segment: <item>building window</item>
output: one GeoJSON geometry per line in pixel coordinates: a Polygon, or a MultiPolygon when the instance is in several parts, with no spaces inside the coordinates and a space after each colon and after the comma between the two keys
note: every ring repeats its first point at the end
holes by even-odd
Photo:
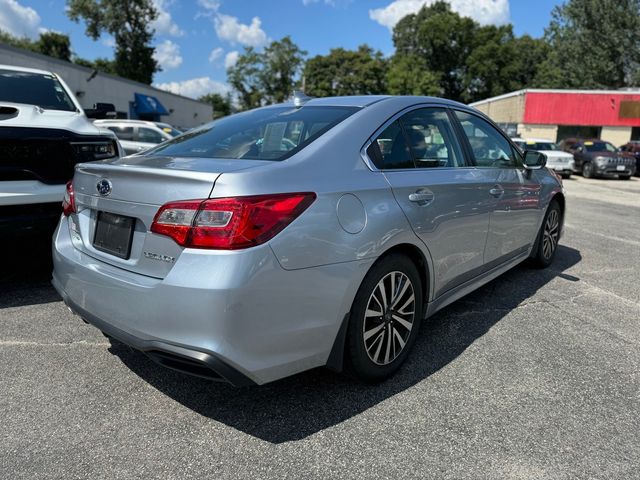
{"type": "Polygon", "coordinates": [[[556,142],[559,142],[567,138],[594,138],[599,139],[601,134],[602,127],[588,126],[558,126],[556,142]]]}

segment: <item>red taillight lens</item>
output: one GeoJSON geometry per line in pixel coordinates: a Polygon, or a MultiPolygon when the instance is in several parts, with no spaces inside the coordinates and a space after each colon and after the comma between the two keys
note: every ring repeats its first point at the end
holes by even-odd
{"type": "Polygon", "coordinates": [[[71,215],[72,213],[76,213],[76,209],[74,193],[72,181],[67,181],[66,187],[63,199],[62,206],[64,215],[67,216],[71,215]]]}
{"type": "Polygon", "coordinates": [[[219,249],[241,249],[261,244],[269,240],[281,231],[310,206],[316,197],[315,193],[289,193],[281,194],[174,202],[169,203],[160,208],[151,227],[152,232],[170,237],[179,244],[185,247],[219,249]]]}

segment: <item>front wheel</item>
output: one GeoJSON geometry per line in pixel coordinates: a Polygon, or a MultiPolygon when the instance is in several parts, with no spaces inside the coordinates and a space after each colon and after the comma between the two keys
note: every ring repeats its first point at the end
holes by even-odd
{"type": "Polygon", "coordinates": [[[398,254],[392,254],[378,261],[366,275],[356,295],[350,317],[348,333],[347,356],[352,372],[361,380],[371,382],[380,381],[392,375],[405,360],[416,338],[422,316],[422,304],[423,300],[421,280],[417,267],[408,257],[398,254]]]}
{"type": "Polygon", "coordinates": [[[538,235],[535,248],[532,254],[531,259],[536,267],[541,268],[546,268],[552,263],[556,253],[560,234],[562,216],[562,212],[558,203],[556,200],[552,200],[548,208],[538,235]]]}
{"type": "Polygon", "coordinates": [[[584,178],[593,178],[594,176],[594,171],[593,166],[591,162],[587,162],[583,164],[583,168],[582,172],[584,178]]]}
{"type": "Polygon", "coordinates": [[[623,180],[628,180],[630,179],[630,175],[622,175],[618,177],[620,178],[618,179],[623,180]]]}

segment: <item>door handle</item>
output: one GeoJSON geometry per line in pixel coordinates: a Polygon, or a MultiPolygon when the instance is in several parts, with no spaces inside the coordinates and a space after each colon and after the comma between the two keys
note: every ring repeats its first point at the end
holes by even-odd
{"type": "Polygon", "coordinates": [[[409,195],[409,201],[417,203],[421,205],[425,205],[430,202],[434,200],[434,195],[432,192],[418,191],[409,195]]]}
{"type": "Polygon", "coordinates": [[[500,186],[496,186],[489,190],[490,195],[497,198],[501,197],[504,193],[504,188],[503,190],[500,186]]]}

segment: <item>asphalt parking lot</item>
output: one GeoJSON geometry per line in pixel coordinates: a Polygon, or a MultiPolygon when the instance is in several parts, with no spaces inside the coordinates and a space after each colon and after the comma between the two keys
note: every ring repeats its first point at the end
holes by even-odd
{"type": "Polygon", "coordinates": [[[520,266],[431,318],[423,327],[410,359],[395,378],[376,386],[363,385],[321,369],[261,387],[239,389],[178,374],[155,365],[143,355],[108,340],[69,312],[50,285],[47,249],[22,242],[3,247],[0,294],[0,478],[474,478],[640,478],[640,180],[587,180],[576,176],[565,182],[569,204],[565,234],[554,266],[543,271],[520,266]]]}

